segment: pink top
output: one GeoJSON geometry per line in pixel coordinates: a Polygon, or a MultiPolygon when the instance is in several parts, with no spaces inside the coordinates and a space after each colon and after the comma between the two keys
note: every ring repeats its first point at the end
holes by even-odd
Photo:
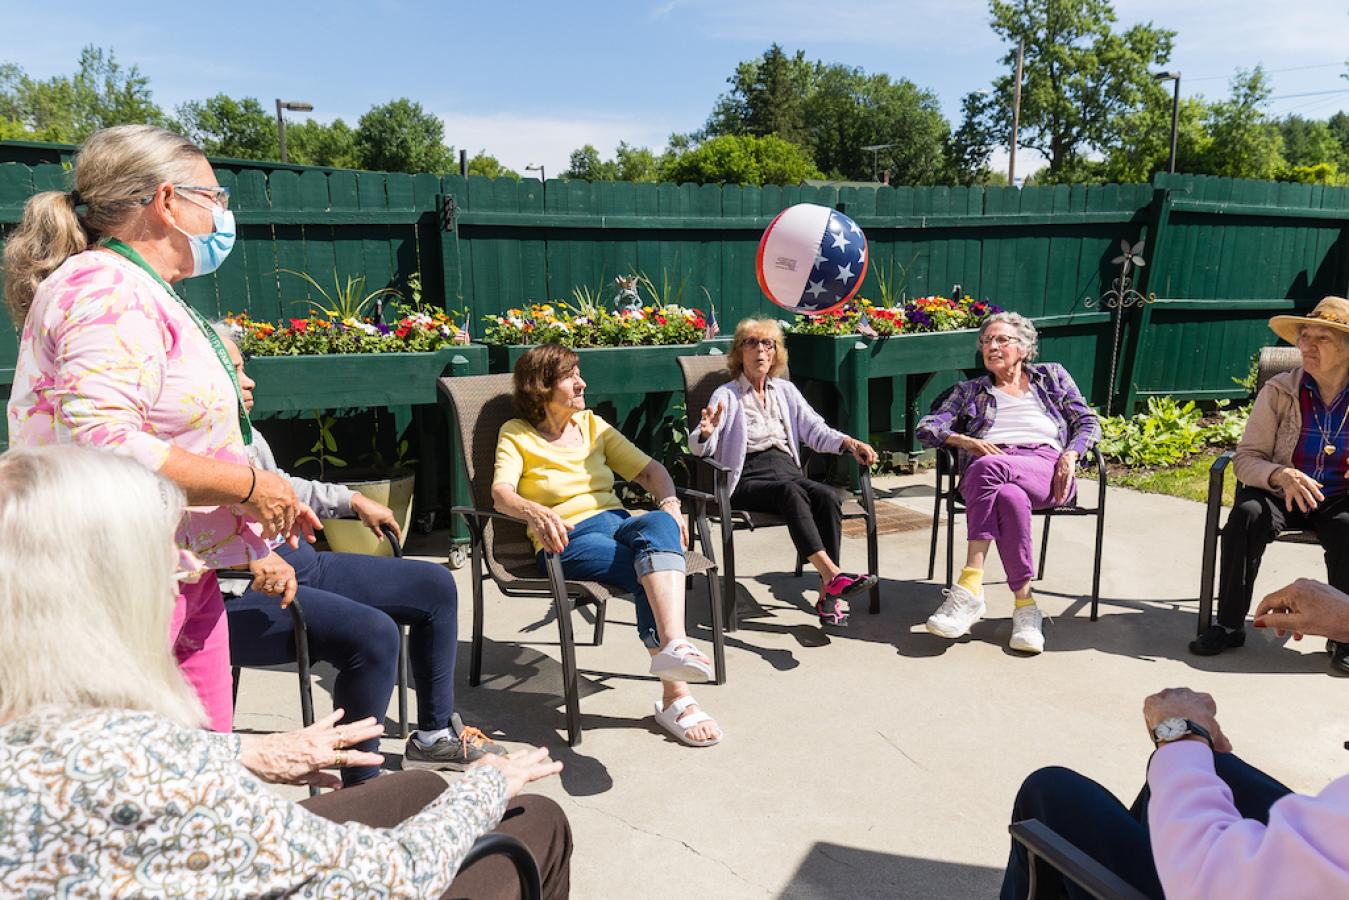
{"type": "Polygon", "coordinates": [[[1161,747],[1152,758],[1147,778],[1151,791],[1147,815],[1155,864],[1167,899],[1220,897],[1229,900],[1276,898],[1324,898],[1349,896],[1349,776],[1339,778],[1314,797],[1289,793],[1270,808],[1268,826],[1240,816],[1228,787],[1215,773],[1212,751],[1200,741],[1181,741],[1161,747]]]}
{"type": "MultiPolygon", "coordinates": [[[[8,412],[9,436],[14,447],[66,443],[106,448],[130,456],[154,472],[164,466],[171,446],[218,460],[247,465],[248,459],[240,431],[235,388],[206,337],[178,301],[135,264],[111,252],[90,250],[71,257],[39,285],[24,326],[8,412]]],[[[238,506],[190,507],[178,531],[178,544],[213,568],[230,567],[268,554],[259,527],[238,506]]]]}

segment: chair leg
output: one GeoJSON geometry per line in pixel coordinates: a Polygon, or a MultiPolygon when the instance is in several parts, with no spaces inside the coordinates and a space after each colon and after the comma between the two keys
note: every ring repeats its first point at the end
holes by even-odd
{"type": "Polygon", "coordinates": [[[481,683],[483,648],[484,609],[482,559],[480,545],[475,539],[471,555],[471,569],[473,620],[470,659],[469,684],[476,687],[481,683]]]}
{"type": "Polygon", "coordinates": [[[603,640],[607,613],[607,602],[601,601],[595,604],[595,622],[593,634],[593,646],[600,646],[603,640]]]}
{"type": "Polygon", "coordinates": [[[720,581],[713,569],[707,571],[706,577],[713,636],[715,683],[719,685],[726,683],[725,653],[723,603],[720,594],[720,581]]]}
{"type": "Polygon", "coordinates": [[[237,707],[237,697],[241,671],[241,667],[237,666],[232,666],[232,705],[237,707]]]}
{"type": "Polygon", "coordinates": [[[954,531],[955,509],[953,499],[948,494],[947,511],[946,550],[946,575],[945,584],[948,589],[952,587],[954,572],[954,531]]]}
{"type": "Polygon", "coordinates": [[[302,721],[305,728],[313,724],[314,720],[310,658],[306,627],[303,613],[299,600],[294,598],[288,608],[291,613],[296,654],[301,706],[302,721]]]}
{"type": "Polygon", "coordinates": [[[804,562],[804,557],[798,552],[796,557],[795,572],[795,577],[799,578],[803,576],[804,562]]]}
{"type": "Polygon", "coordinates": [[[1091,615],[1090,621],[1097,621],[1098,615],[1103,547],[1104,519],[1104,510],[1098,507],[1093,575],[1091,615]]]}
{"type": "Polygon", "coordinates": [[[399,737],[405,740],[410,734],[408,718],[408,684],[410,677],[410,666],[408,652],[408,632],[406,627],[399,625],[399,648],[398,677],[397,681],[399,737]]]}
{"type": "Polygon", "coordinates": [[[1041,548],[1038,569],[1036,576],[1036,580],[1042,580],[1044,576],[1045,565],[1049,541],[1050,527],[1052,520],[1052,515],[1046,515],[1042,535],[1041,548]]]}
{"type": "Polygon", "coordinates": [[[579,710],[579,695],[578,674],[571,617],[571,602],[564,594],[560,602],[555,597],[555,608],[559,626],[559,634],[562,658],[562,669],[566,723],[569,746],[578,746],[582,740],[582,725],[579,710]]]}
{"type": "Polygon", "coordinates": [[[870,614],[874,615],[879,613],[880,609],[879,555],[877,534],[874,520],[868,519],[867,539],[868,571],[878,577],[877,583],[870,588],[870,614]]]}
{"type": "Polygon", "coordinates": [[[930,541],[928,581],[934,580],[938,541],[938,535],[940,523],[943,494],[941,490],[941,472],[939,471],[937,477],[937,486],[935,494],[930,541]]]}
{"type": "Polygon", "coordinates": [[[727,632],[734,632],[738,630],[738,621],[737,598],[735,580],[735,561],[733,537],[733,524],[724,518],[720,524],[723,531],[723,579],[722,601],[725,605],[726,612],[725,617],[727,632]]]}

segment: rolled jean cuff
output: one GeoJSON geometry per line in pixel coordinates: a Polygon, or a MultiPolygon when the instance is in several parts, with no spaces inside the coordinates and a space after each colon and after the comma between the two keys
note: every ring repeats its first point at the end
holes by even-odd
{"type": "Polygon", "coordinates": [[[670,551],[652,551],[637,558],[634,563],[634,568],[638,578],[660,571],[676,571],[682,573],[686,573],[686,561],[682,552],[670,551]]]}
{"type": "Polygon", "coordinates": [[[655,629],[651,628],[643,632],[639,627],[639,635],[644,647],[655,650],[660,649],[661,645],[655,629]]]}

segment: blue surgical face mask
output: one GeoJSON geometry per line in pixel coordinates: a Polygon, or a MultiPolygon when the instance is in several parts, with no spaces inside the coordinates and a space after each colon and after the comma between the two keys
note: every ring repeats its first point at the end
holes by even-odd
{"type": "Polygon", "coordinates": [[[212,232],[202,235],[193,235],[180,228],[176,229],[188,239],[193,261],[193,269],[189,277],[195,277],[212,273],[218,269],[230,252],[235,242],[235,219],[232,211],[222,209],[213,203],[208,206],[182,194],[178,194],[191,202],[211,210],[214,228],[212,232]]]}

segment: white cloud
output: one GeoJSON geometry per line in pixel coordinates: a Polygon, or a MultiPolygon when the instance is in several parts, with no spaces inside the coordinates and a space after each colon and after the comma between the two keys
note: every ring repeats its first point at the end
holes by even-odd
{"type": "Polygon", "coordinates": [[[623,140],[634,146],[646,146],[657,152],[663,149],[669,134],[677,127],[672,124],[661,124],[652,109],[640,119],[613,115],[586,113],[569,116],[557,113],[551,115],[443,113],[446,143],[468,151],[470,157],[484,149],[508,167],[522,174],[526,164],[543,165],[552,178],[568,167],[570,152],[587,144],[595,145],[603,158],[611,158],[618,143],[623,140]]]}
{"type": "Polygon", "coordinates": [[[832,15],[816,0],[742,0],[742,2],[709,4],[704,12],[705,29],[710,37],[733,40],[786,42],[795,44],[820,42],[888,45],[911,50],[916,36],[944,34],[958,47],[992,43],[987,27],[988,11],[986,0],[856,0],[848,5],[846,15],[832,15]]]}

